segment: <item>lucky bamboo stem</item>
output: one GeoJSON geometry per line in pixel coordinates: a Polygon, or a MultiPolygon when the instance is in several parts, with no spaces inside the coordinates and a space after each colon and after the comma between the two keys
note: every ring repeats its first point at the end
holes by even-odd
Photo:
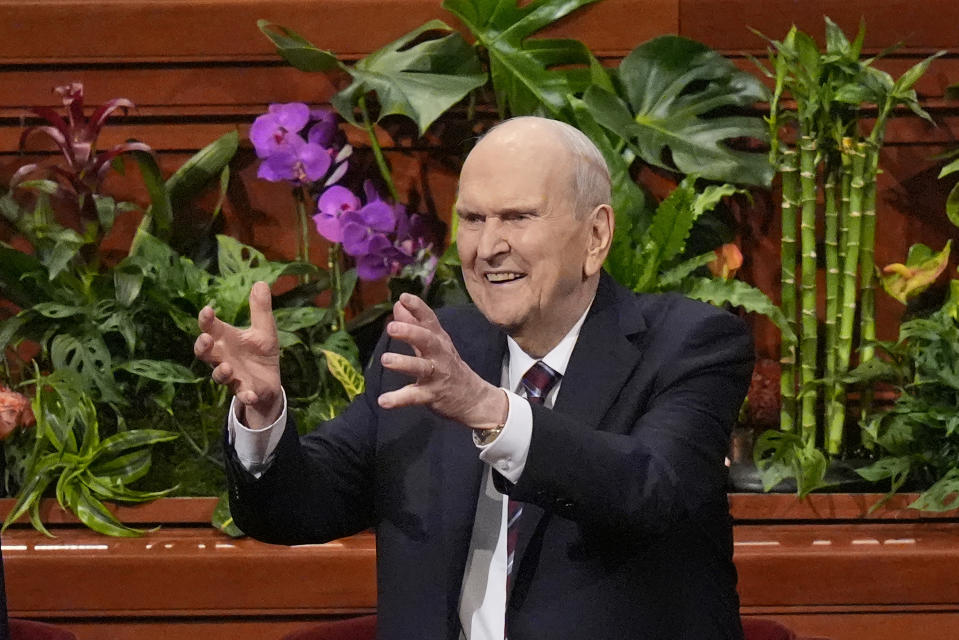
{"type": "MultiPolygon", "coordinates": [[[[878,150],[870,145],[867,149],[863,209],[860,275],[861,280],[860,311],[860,339],[859,360],[860,364],[872,360],[875,354],[876,329],[875,310],[875,272],[874,251],[876,227],[876,181],[878,170],[878,150]]],[[[870,413],[873,399],[873,387],[870,385],[861,392],[860,414],[863,418],[870,413]]]]}
{"type": "Polygon", "coordinates": [[[878,152],[869,146],[867,153],[864,177],[864,186],[860,265],[861,291],[860,306],[861,324],[859,360],[863,362],[873,359],[876,334],[875,313],[875,272],[874,251],[876,227],[876,179],[878,171],[878,152]]]}
{"type": "MultiPolygon", "coordinates": [[[[835,378],[836,365],[837,320],[839,313],[839,286],[840,278],[839,255],[839,216],[841,180],[840,163],[833,154],[826,163],[824,181],[825,213],[825,235],[824,239],[826,271],[825,279],[826,299],[824,324],[825,328],[825,369],[824,376],[827,382],[827,390],[829,382],[835,378]]],[[[834,405],[830,402],[826,402],[826,423],[829,423],[834,405]]]]}
{"type": "Polygon", "coordinates": [[[795,149],[784,148],[780,159],[780,169],[782,180],[781,295],[781,309],[793,332],[793,336],[782,335],[780,352],[781,374],[780,378],[781,394],[780,429],[785,432],[795,431],[797,412],[796,384],[797,376],[797,307],[796,268],[797,246],[797,209],[799,205],[799,184],[798,155],[795,149]]]}
{"type": "Polygon", "coordinates": [[[842,264],[842,291],[836,361],[836,378],[831,385],[833,396],[831,401],[837,405],[831,413],[831,421],[827,426],[826,451],[833,455],[840,453],[845,420],[845,385],[841,381],[849,367],[852,339],[852,331],[856,311],[857,283],[863,202],[865,159],[866,153],[864,143],[857,143],[852,152],[849,213],[848,214],[848,234],[842,264]],[[841,402],[843,410],[838,410],[841,402]]]}
{"type": "Polygon", "coordinates": [[[801,268],[801,288],[799,312],[801,328],[800,353],[801,426],[803,442],[808,447],[814,447],[817,429],[816,410],[818,394],[815,385],[817,374],[818,329],[817,308],[816,202],[817,170],[817,140],[804,131],[800,138],[800,176],[801,198],[800,232],[801,268]]]}

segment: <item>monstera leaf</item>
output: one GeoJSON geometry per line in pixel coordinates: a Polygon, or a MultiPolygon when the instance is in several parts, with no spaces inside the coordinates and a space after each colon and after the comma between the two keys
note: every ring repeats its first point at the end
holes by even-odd
{"type": "Polygon", "coordinates": [[[624,59],[619,68],[619,76],[626,100],[611,92],[595,85],[587,90],[583,99],[595,119],[611,132],[623,138],[640,158],[648,163],[689,174],[695,173],[704,178],[742,184],[768,185],[774,170],[764,150],[748,151],[732,148],[730,141],[744,139],[767,140],[768,132],[761,118],[736,115],[714,115],[720,112],[747,107],[769,97],[758,79],[737,69],[731,62],[701,43],[675,36],[662,36],[639,46],[624,59]]]}
{"type": "Polygon", "coordinates": [[[635,258],[635,245],[649,225],[652,217],[645,194],[633,178],[629,168],[636,155],[628,149],[619,151],[602,126],[597,123],[582,100],[572,97],[569,100],[576,126],[592,139],[602,154],[609,169],[611,178],[612,204],[615,215],[615,232],[605,267],[618,282],[627,282],[631,266],[635,258]]]}
{"type": "Polygon", "coordinates": [[[518,6],[517,0],[444,0],[443,7],[455,14],[469,29],[488,53],[491,78],[501,116],[530,114],[544,111],[549,115],[566,120],[569,112],[567,96],[583,92],[592,82],[612,89],[607,73],[582,42],[569,39],[530,39],[533,34],[580,8],[597,0],[537,0],[518,6]]]}
{"type": "Polygon", "coordinates": [[[333,53],[318,48],[293,31],[261,19],[257,26],[276,45],[278,53],[293,66],[304,71],[327,71],[338,67],[353,77],[353,83],[331,98],[331,104],[351,124],[361,126],[354,116],[354,109],[366,94],[375,93],[380,105],[379,118],[393,114],[406,116],[415,122],[421,134],[445,111],[461,100],[467,93],[485,84],[486,76],[472,48],[460,35],[442,21],[432,20],[350,66],[339,62],[333,53]]]}

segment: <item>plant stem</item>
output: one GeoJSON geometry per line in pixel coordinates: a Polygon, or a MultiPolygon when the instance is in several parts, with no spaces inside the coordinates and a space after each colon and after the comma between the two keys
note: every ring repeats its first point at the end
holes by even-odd
{"type": "Polygon", "coordinates": [[[796,356],[798,331],[796,318],[797,314],[797,293],[795,276],[797,247],[797,214],[799,185],[798,166],[798,155],[795,149],[783,148],[780,163],[782,186],[781,287],[781,308],[793,332],[793,336],[782,336],[780,354],[781,373],[780,378],[781,396],[780,429],[785,432],[795,431],[797,411],[795,382],[797,378],[797,361],[796,356]]]}
{"type": "MultiPolygon", "coordinates": [[[[827,389],[831,389],[831,383],[835,376],[837,325],[839,306],[839,204],[840,163],[834,154],[830,153],[825,166],[824,191],[825,205],[825,236],[824,240],[826,272],[825,282],[826,292],[826,302],[824,323],[825,327],[825,358],[824,377],[827,389]]],[[[826,424],[830,421],[830,413],[835,407],[830,401],[826,406],[826,424]]]]}
{"type": "MultiPolygon", "coordinates": [[[[299,243],[297,257],[299,261],[306,263],[310,263],[309,254],[309,216],[306,207],[306,203],[309,197],[304,187],[300,186],[295,189],[294,193],[295,197],[299,232],[299,243]]],[[[301,280],[305,285],[309,280],[308,275],[302,274],[301,280]]]]}
{"type": "Polygon", "coordinates": [[[337,316],[336,324],[332,327],[332,331],[345,330],[345,305],[347,301],[340,300],[342,289],[342,269],[341,262],[342,252],[340,243],[331,243],[329,248],[328,259],[328,267],[331,278],[331,284],[332,304],[337,316]]]}
{"type": "Polygon", "coordinates": [[[377,166],[394,202],[399,202],[399,195],[392,178],[392,176],[377,138],[373,123],[371,122],[366,104],[365,96],[361,96],[358,102],[362,115],[364,128],[368,135],[370,147],[372,149],[377,166]]]}
{"type": "Polygon", "coordinates": [[[800,138],[800,173],[801,199],[800,231],[801,253],[801,293],[799,310],[801,327],[800,350],[801,425],[803,442],[809,448],[814,447],[817,433],[816,409],[818,392],[815,386],[818,347],[817,290],[816,223],[817,139],[804,131],[800,138]]]}
{"type": "Polygon", "coordinates": [[[833,411],[827,430],[826,451],[833,455],[839,454],[842,443],[845,419],[845,384],[841,382],[849,367],[852,339],[852,329],[856,312],[857,278],[862,215],[865,160],[865,144],[860,142],[855,145],[852,151],[852,173],[851,177],[847,243],[843,247],[847,250],[843,262],[843,274],[842,297],[836,360],[836,377],[832,385],[832,402],[843,405],[842,410],[833,411]]]}
{"type": "MultiPolygon", "coordinates": [[[[860,265],[860,337],[859,364],[872,360],[875,355],[876,327],[875,314],[875,261],[874,256],[876,225],[876,200],[878,164],[878,149],[869,144],[866,148],[867,156],[865,166],[863,211],[860,265]]],[[[874,388],[870,385],[861,392],[860,416],[865,418],[871,410],[874,388]]]]}
{"type": "Polygon", "coordinates": [[[876,335],[875,316],[875,270],[874,251],[876,227],[876,181],[878,170],[878,154],[876,149],[867,146],[864,174],[864,186],[860,265],[861,290],[860,311],[861,316],[860,353],[860,363],[870,360],[874,357],[874,344],[876,335]]]}

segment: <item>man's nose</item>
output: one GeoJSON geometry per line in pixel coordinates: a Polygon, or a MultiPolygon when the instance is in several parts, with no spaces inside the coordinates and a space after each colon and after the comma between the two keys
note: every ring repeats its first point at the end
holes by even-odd
{"type": "Polygon", "coordinates": [[[478,246],[477,253],[479,258],[485,261],[490,261],[498,255],[509,252],[509,244],[502,224],[497,218],[488,218],[483,225],[478,246]]]}

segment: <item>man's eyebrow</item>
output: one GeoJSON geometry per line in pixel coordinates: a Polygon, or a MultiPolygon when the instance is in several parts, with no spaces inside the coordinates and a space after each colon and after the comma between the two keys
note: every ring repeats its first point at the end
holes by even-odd
{"type": "MultiPolygon", "coordinates": [[[[495,211],[488,215],[499,216],[533,216],[538,215],[539,210],[534,207],[507,207],[495,211]]],[[[461,217],[473,215],[481,215],[485,217],[487,214],[479,213],[467,208],[461,207],[456,207],[456,214],[461,217]]]]}

